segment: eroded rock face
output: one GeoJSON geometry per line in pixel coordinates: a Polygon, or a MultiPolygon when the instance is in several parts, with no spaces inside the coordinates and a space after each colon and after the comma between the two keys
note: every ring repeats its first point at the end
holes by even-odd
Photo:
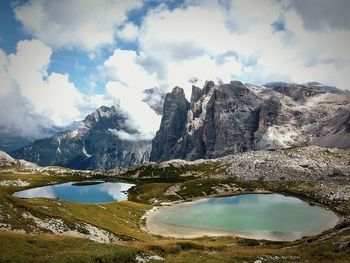
{"type": "Polygon", "coordinates": [[[205,158],[213,158],[229,154],[233,154],[238,152],[242,152],[253,149],[254,132],[256,131],[258,123],[258,111],[261,100],[255,93],[249,90],[246,86],[239,82],[232,82],[229,84],[224,84],[215,88],[212,96],[208,104],[208,109],[205,120],[203,140],[206,146],[205,158]]]}
{"type": "Polygon", "coordinates": [[[153,147],[151,154],[151,161],[161,161],[173,159],[179,159],[192,160],[204,158],[213,158],[253,150],[266,150],[281,149],[293,146],[299,146],[316,145],[330,147],[349,148],[350,142],[349,130],[350,94],[330,93],[321,88],[293,84],[275,83],[272,88],[267,88],[250,85],[245,85],[238,81],[233,81],[228,84],[215,85],[211,80],[201,89],[193,85],[191,99],[188,103],[183,95],[180,102],[172,94],[179,92],[178,86],[168,97],[164,109],[164,113],[160,129],[152,143],[153,147]],[[181,108],[181,118],[177,115],[181,108]]]}
{"type": "MultiPolygon", "coordinates": [[[[173,159],[178,158],[189,160],[193,160],[201,158],[211,158],[253,149],[253,137],[258,125],[258,109],[261,101],[256,95],[240,82],[234,82],[217,86],[213,82],[209,81],[202,90],[197,87],[193,87],[191,101],[188,105],[186,113],[182,111],[182,118],[176,120],[181,122],[176,124],[176,135],[174,140],[167,141],[165,137],[161,137],[162,133],[158,133],[153,141],[151,160],[158,161],[173,159]],[[168,152],[158,159],[158,145],[163,145],[163,150],[168,152]],[[159,143],[164,139],[163,143],[159,143]]],[[[169,117],[174,110],[164,104],[164,113],[160,130],[167,128],[172,121],[169,117]],[[168,124],[163,129],[162,124],[168,124]]],[[[175,102],[176,107],[181,104],[175,102]]]]}
{"type": "Polygon", "coordinates": [[[125,167],[141,163],[148,161],[151,147],[150,141],[137,141],[123,140],[116,135],[114,131],[125,131],[131,134],[137,132],[129,129],[126,123],[126,118],[121,111],[114,107],[107,107],[103,106],[86,117],[78,129],[64,132],[56,136],[35,141],[27,146],[12,153],[12,156],[34,162],[42,166],[56,165],[61,166],[78,169],[106,169],[118,167],[125,167]]]}
{"type": "Polygon", "coordinates": [[[160,127],[155,137],[152,142],[152,149],[150,160],[167,160],[171,159],[172,154],[172,150],[177,142],[180,138],[184,128],[186,121],[187,113],[189,109],[190,105],[185,96],[183,89],[179,87],[175,87],[172,92],[167,94],[165,98],[163,110],[163,115],[160,127]]]}
{"type": "Polygon", "coordinates": [[[294,84],[286,83],[280,83],[278,84],[273,86],[272,89],[291,98],[296,101],[305,101],[307,98],[325,93],[326,93],[326,91],[320,88],[310,86],[294,84]]]}

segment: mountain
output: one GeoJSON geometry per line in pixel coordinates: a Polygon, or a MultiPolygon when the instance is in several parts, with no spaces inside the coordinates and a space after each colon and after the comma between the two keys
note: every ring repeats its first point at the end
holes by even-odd
{"type": "Polygon", "coordinates": [[[23,147],[27,145],[33,141],[35,141],[24,137],[19,136],[15,136],[8,134],[0,134],[0,150],[7,152],[10,152],[23,147]]]}
{"type": "Polygon", "coordinates": [[[0,150],[0,168],[4,170],[4,169],[9,168],[16,168],[18,172],[19,171],[23,169],[29,169],[29,170],[33,169],[37,169],[40,167],[36,165],[36,164],[22,160],[16,160],[6,153],[0,150]]]}
{"type": "Polygon", "coordinates": [[[163,115],[160,128],[152,142],[151,161],[161,161],[173,159],[179,159],[192,160],[204,158],[213,158],[253,150],[271,150],[297,146],[313,145],[327,147],[350,148],[350,93],[342,92],[314,83],[302,85],[279,82],[267,84],[267,87],[244,84],[238,81],[232,81],[228,84],[215,85],[213,81],[208,81],[203,89],[193,86],[191,100],[187,101],[181,88],[177,87],[170,93],[166,95],[163,110],[163,115]]]}
{"type": "Polygon", "coordinates": [[[134,141],[130,135],[137,135],[137,131],[130,128],[125,115],[117,108],[103,106],[88,116],[80,123],[78,128],[61,132],[54,136],[34,141],[27,146],[11,152],[12,157],[37,163],[41,166],[50,166],[54,165],[77,169],[107,169],[119,167],[126,167],[150,161],[158,162],[175,159],[193,160],[214,158],[254,150],[272,150],[298,146],[307,146],[311,145],[332,148],[350,148],[350,94],[315,82],[301,85],[292,83],[276,82],[260,86],[233,81],[228,84],[215,85],[211,80],[202,88],[193,86],[190,102],[188,101],[182,88],[176,87],[164,97],[160,90],[147,90],[147,103],[154,106],[154,110],[163,114],[159,130],[152,141],[134,141]],[[153,94],[157,94],[158,99],[153,99],[153,94]],[[159,104],[164,100],[163,108],[159,104]]]}
{"type": "Polygon", "coordinates": [[[150,141],[134,141],[119,139],[118,132],[125,132],[129,134],[136,134],[135,130],[130,129],[126,123],[126,118],[122,112],[114,107],[108,107],[102,106],[94,112],[86,117],[81,123],[79,128],[63,132],[55,136],[38,140],[21,149],[11,152],[11,155],[15,158],[34,162],[41,166],[57,165],[77,169],[106,169],[118,167],[125,167],[144,162],[148,160],[151,146],[150,141]]]}
{"type": "Polygon", "coordinates": [[[43,127],[36,127],[38,131],[33,134],[19,134],[18,131],[10,131],[4,127],[0,127],[0,151],[10,152],[24,147],[34,141],[42,138],[51,137],[70,129],[74,129],[78,127],[79,122],[73,122],[67,126],[59,127],[54,125],[50,125],[43,127]]]}

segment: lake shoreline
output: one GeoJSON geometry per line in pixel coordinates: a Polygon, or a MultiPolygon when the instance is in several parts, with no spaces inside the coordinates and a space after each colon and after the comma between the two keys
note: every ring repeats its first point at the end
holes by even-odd
{"type": "MultiPolygon", "coordinates": [[[[161,208],[176,205],[186,206],[188,204],[198,203],[207,199],[228,197],[228,195],[220,196],[201,198],[195,198],[191,200],[162,203],[158,206],[153,207],[143,215],[144,225],[143,230],[155,235],[159,235],[170,238],[187,238],[185,239],[197,238],[205,236],[211,236],[215,237],[224,236],[229,236],[260,240],[280,241],[285,242],[290,242],[302,239],[307,236],[316,236],[333,227],[338,223],[340,219],[337,214],[332,211],[337,217],[337,220],[333,220],[325,229],[321,231],[313,230],[304,235],[300,232],[292,232],[276,234],[277,233],[271,234],[271,231],[257,231],[257,233],[253,233],[242,231],[219,229],[212,228],[208,229],[203,227],[185,226],[181,226],[169,223],[158,222],[155,218],[160,212],[161,208]]],[[[245,195],[246,193],[231,195],[229,196],[245,195]]],[[[261,194],[273,194],[270,192],[262,192],[261,194]]],[[[252,192],[247,194],[253,194],[252,192]]],[[[287,197],[289,196],[281,194],[287,197]]],[[[311,206],[309,202],[307,203],[311,206]]]]}

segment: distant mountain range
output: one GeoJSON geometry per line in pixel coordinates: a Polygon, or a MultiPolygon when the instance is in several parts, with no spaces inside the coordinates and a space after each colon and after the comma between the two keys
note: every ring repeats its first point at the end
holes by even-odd
{"type": "Polygon", "coordinates": [[[130,129],[126,124],[126,118],[122,112],[114,107],[108,107],[102,106],[94,112],[86,117],[81,123],[79,128],[63,132],[55,136],[34,141],[27,146],[18,150],[11,152],[12,156],[18,159],[24,159],[36,163],[41,166],[55,165],[78,169],[106,169],[118,167],[125,167],[148,161],[151,148],[151,141],[130,141],[120,139],[115,133],[115,131],[124,131],[130,134],[136,133],[136,131],[130,129]]]}
{"type": "Polygon", "coordinates": [[[102,107],[86,117],[77,129],[66,131],[52,137],[35,141],[23,148],[10,152],[13,157],[30,161],[43,166],[56,165],[79,169],[104,169],[129,166],[149,161],[160,161],[176,159],[194,160],[204,158],[214,158],[254,150],[271,150],[297,146],[317,145],[325,147],[350,148],[350,93],[341,91],[333,87],[325,86],[315,82],[302,85],[279,82],[269,83],[263,86],[259,86],[233,81],[228,84],[215,85],[211,80],[202,89],[193,85],[191,100],[186,100],[183,88],[177,87],[165,96],[163,107],[156,107],[156,111],[163,114],[160,127],[153,141],[129,141],[118,136],[118,130],[133,134],[137,132],[128,127],[124,114],[116,107],[102,107]]]}

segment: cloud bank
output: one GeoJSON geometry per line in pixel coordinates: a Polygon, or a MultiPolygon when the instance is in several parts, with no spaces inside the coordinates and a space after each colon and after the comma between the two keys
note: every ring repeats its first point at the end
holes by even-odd
{"type": "MultiPolygon", "coordinates": [[[[7,97],[19,97],[12,103],[26,105],[28,114],[23,113],[23,117],[31,118],[29,113],[59,125],[64,125],[83,116],[91,108],[103,104],[118,104],[129,117],[129,126],[139,131],[140,138],[152,138],[159,127],[160,117],[148,105],[157,106],[163,93],[169,91],[175,86],[182,86],[189,99],[192,84],[202,86],[208,79],[226,83],[233,79],[259,84],[274,81],[305,82],[316,81],[350,90],[350,53],[348,49],[350,38],[349,1],[343,0],[328,1],[324,0],[226,0],[222,1],[208,0],[186,0],[180,4],[152,1],[60,1],[32,0],[14,8],[15,17],[35,40],[19,41],[16,52],[10,55],[0,51],[1,75],[6,87],[0,91],[0,101],[7,97]],[[104,81],[103,94],[89,94],[79,91],[69,79],[69,74],[53,73],[48,74],[47,70],[53,53],[66,48],[78,49],[90,54],[97,54],[102,49],[108,50],[110,56],[97,66],[93,76],[104,81]],[[151,96],[145,93],[146,89],[158,90],[151,96]]],[[[132,140],[136,139],[119,130],[117,136],[132,140]]]]}
{"type": "Polygon", "coordinates": [[[123,24],[127,19],[127,12],[142,7],[142,1],[134,0],[122,1],[124,0],[77,0],[73,1],[67,0],[56,1],[44,0],[32,0],[23,5],[17,6],[14,10],[16,18],[23,24],[24,29],[34,37],[51,46],[56,48],[69,47],[80,48],[92,52],[104,45],[112,45],[115,41],[115,29],[123,24]]]}
{"type": "Polygon", "coordinates": [[[0,48],[0,77],[2,81],[0,96],[0,110],[2,114],[0,121],[0,125],[4,133],[13,133],[20,136],[31,138],[42,137],[45,129],[55,126],[66,126],[75,121],[81,120],[87,113],[108,102],[108,101],[98,95],[86,96],[79,92],[74,85],[69,80],[68,74],[53,73],[48,74],[47,70],[52,52],[52,49],[41,42],[37,40],[25,40],[18,42],[15,53],[7,54],[0,48]]]}

